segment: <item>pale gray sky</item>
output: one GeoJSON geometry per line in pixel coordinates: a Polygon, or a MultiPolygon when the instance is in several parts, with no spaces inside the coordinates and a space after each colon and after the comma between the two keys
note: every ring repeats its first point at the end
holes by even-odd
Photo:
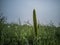
{"type": "Polygon", "coordinates": [[[36,10],[37,17],[40,23],[43,24],[48,24],[50,21],[51,19],[52,21],[55,25],[59,25],[58,24],[60,21],[60,0],[0,0],[0,4],[1,2],[0,7],[2,9],[3,15],[5,15],[7,18],[7,22],[16,22],[17,23],[18,22],[18,18],[20,18],[22,23],[25,23],[23,22],[29,20],[31,24],[32,22],[33,9],[35,8],[36,10]]]}

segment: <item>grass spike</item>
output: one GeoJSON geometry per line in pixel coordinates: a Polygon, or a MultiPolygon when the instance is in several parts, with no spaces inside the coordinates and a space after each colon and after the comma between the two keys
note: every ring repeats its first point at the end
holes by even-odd
{"type": "Polygon", "coordinates": [[[37,23],[36,12],[34,8],[33,10],[33,22],[35,33],[36,37],[37,35],[37,23]]]}

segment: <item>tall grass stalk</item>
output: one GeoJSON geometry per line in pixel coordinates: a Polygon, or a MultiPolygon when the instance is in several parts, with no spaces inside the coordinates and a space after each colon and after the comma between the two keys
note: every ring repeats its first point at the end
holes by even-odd
{"type": "Polygon", "coordinates": [[[37,36],[37,23],[36,12],[34,8],[33,13],[33,23],[35,32],[35,36],[37,36]]]}
{"type": "Polygon", "coordinates": [[[34,25],[34,32],[35,32],[35,41],[34,42],[36,43],[34,45],[37,45],[37,18],[36,18],[36,12],[35,9],[33,10],[33,25],[34,25]],[[36,42],[35,42],[36,41],[36,42]]]}

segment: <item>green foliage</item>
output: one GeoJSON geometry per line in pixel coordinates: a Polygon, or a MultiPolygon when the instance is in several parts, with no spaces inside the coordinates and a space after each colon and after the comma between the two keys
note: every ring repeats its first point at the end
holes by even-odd
{"type": "Polygon", "coordinates": [[[60,32],[59,28],[60,30],[60,27],[54,27],[54,28],[49,26],[45,26],[39,25],[39,28],[37,32],[38,32],[37,36],[38,34],[37,39],[38,40],[35,40],[34,33],[33,26],[25,25],[20,25],[20,26],[16,24],[17,25],[13,24],[5,24],[4,30],[2,31],[3,33],[2,37],[1,35],[2,39],[1,37],[2,41],[1,43],[4,45],[36,45],[36,41],[37,43],[37,45],[59,45],[60,39],[59,41],[60,37],[59,39],[60,32]],[[17,27],[17,28],[16,29],[16,27],[17,27]]]}
{"type": "Polygon", "coordinates": [[[0,45],[2,41],[2,37],[3,35],[2,32],[3,34],[3,29],[5,20],[5,16],[4,18],[3,13],[0,13],[0,45]]]}

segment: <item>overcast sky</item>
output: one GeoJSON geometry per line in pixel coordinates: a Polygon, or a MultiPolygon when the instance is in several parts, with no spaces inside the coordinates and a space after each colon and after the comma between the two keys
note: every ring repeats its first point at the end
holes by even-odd
{"type": "Polygon", "coordinates": [[[50,20],[52,20],[52,21],[55,25],[59,25],[58,24],[60,21],[60,0],[0,0],[0,6],[1,10],[3,13],[3,15],[7,17],[7,22],[10,22],[8,23],[13,22],[19,23],[18,22],[19,17],[23,25],[24,22],[29,20],[30,23],[32,23],[32,19],[34,19],[32,17],[33,13],[33,9],[35,9],[36,10],[37,18],[41,24],[49,24],[50,20]]]}

